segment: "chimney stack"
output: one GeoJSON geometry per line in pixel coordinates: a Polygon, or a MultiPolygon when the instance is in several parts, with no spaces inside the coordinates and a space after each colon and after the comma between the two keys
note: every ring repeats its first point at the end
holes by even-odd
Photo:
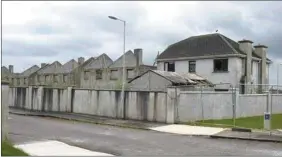
{"type": "Polygon", "coordinates": [[[12,73],[14,72],[14,68],[13,65],[9,65],[9,72],[12,73]]]}
{"type": "Polygon", "coordinates": [[[134,54],[136,58],[136,63],[138,66],[143,64],[142,61],[143,55],[143,51],[140,47],[139,49],[134,49],[134,54]]]}
{"type": "Polygon", "coordinates": [[[85,60],[84,57],[79,57],[78,59],[78,63],[79,65],[83,64],[85,60]]]}
{"type": "Polygon", "coordinates": [[[45,63],[41,63],[41,68],[42,68],[48,64],[45,63]]]}
{"type": "Polygon", "coordinates": [[[266,84],[268,83],[267,78],[266,72],[267,68],[266,60],[267,62],[266,53],[266,49],[268,48],[267,46],[258,44],[259,45],[254,46],[255,50],[255,52],[260,58],[261,56],[261,63],[259,69],[260,67],[260,73],[259,84],[266,84]]]}
{"type": "Polygon", "coordinates": [[[252,41],[243,39],[244,40],[242,40],[238,42],[239,44],[239,49],[245,53],[246,54],[245,69],[245,84],[248,84],[244,87],[246,88],[245,90],[246,94],[250,93],[249,89],[252,89],[247,87],[250,87],[248,86],[251,82],[251,78],[252,72],[251,73],[252,65],[252,53],[253,49],[252,45],[253,43],[252,41]]]}

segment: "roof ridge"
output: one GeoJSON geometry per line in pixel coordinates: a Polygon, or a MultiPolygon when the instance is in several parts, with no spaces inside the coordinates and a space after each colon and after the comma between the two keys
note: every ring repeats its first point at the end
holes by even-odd
{"type": "Polygon", "coordinates": [[[224,36],[219,33],[218,32],[219,37],[230,47],[233,51],[234,52],[238,54],[239,54],[235,48],[231,45],[232,44],[228,42],[225,38],[225,36],[224,36]]]}

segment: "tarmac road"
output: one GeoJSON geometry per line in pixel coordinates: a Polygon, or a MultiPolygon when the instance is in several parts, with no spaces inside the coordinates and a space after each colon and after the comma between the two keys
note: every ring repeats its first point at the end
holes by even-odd
{"type": "Polygon", "coordinates": [[[275,143],[248,141],[224,139],[213,139],[206,137],[201,137],[177,135],[151,131],[123,128],[115,127],[103,125],[99,125],[48,118],[34,117],[14,115],[10,114],[8,120],[10,132],[10,140],[16,144],[34,141],[47,140],[58,140],[71,145],[74,145],[95,151],[99,151],[116,155],[210,155],[269,155],[282,156],[282,144],[275,143]]]}

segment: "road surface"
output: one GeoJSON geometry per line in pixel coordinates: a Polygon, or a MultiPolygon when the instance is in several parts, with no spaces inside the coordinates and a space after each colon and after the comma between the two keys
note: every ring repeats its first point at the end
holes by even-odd
{"type": "Polygon", "coordinates": [[[10,117],[8,121],[10,132],[10,139],[16,144],[20,144],[33,141],[50,140],[56,140],[64,142],[68,144],[73,145],[91,150],[117,155],[269,155],[282,156],[282,144],[250,141],[246,141],[225,139],[213,139],[206,137],[201,137],[177,135],[150,131],[115,127],[103,125],[96,125],[87,123],[75,122],[63,120],[47,118],[33,117],[14,115],[9,115],[10,117]]]}

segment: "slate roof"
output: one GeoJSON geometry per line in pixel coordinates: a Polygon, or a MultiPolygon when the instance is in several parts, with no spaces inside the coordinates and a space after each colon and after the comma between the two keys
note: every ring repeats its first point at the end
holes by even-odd
{"type": "Polygon", "coordinates": [[[1,73],[4,74],[11,74],[8,68],[4,66],[2,66],[1,69],[1,73]]]}
{"type": "Polygon", "coordinates": [[[149,72],[152,72],[168,80],[174,84],[192,85],[202,84],[211,85],[212,85],[212,83],[206,79],[196,74],[192,73],[182,73],[172,72],[156,70],[148,70],[148,71],[136,77],[129,81],[129,83],[138,78],[143,76],[145,74],[149,72]]]}
{"type": "Polygon", "coordinates": [[[21,73],[19,74],[22,76],[28,76],[40,69],[37,65],[33,65],[33,66],[27,69],[21,73]]]}
{"type": "Polygon", "coordinates": [[[104,53],[102,54],[101,55],[90,60],[84,67],[86,69],[95,69],[106,68],[111,64],[113,63],[112,59],[107,55],[104,53]]]}
{"type": "Polygon", "coordinates": [[[78,63],[73,59],[71,59],[71,60],[67,62],[63,65],[60,67],[59,68],[57,71],[57,73],[69,73],[78,66],[78,63]]]}
{"type": "MultiPolygon", "coordinates": [[[[158,57],[158,59],[168,59],[172,58],[191,57],[207,56],[220,55],[241,54],[246,54],[240,50],[239,47],[239,43],[223,35],[218,33],[213,33],[215,34],[209,34],[197,36],[193,36],[178,42],[171,45],[161,53],[158,57]]],[[[256,54],[255,53],[253,49],[252,57],[261,58],[256,54]]]]}

